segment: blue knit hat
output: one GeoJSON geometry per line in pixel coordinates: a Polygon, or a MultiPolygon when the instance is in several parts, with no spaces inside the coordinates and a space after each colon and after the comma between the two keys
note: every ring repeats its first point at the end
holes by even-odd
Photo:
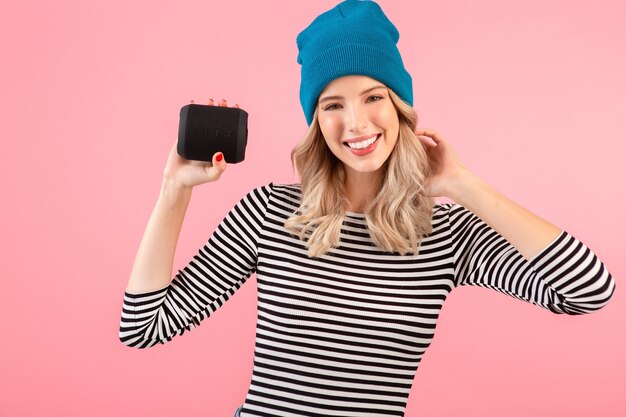
{"type": "Polygon", "coordinates": [[[311,124],[319,95],[329,82],[344,75],[365,75],[380,81],[390,88],[412,107],[413,103],[412,78],[405,68],[399,51],[396,45],[399,38],[399,32],[393,24],[386,16],[378,4],[370,0],[345,0],[317,17],[311,24],[298,35],[296,41],[299,51],[297,62],[302,65],[301,72],[300,99],[308,125],[311,124]]]}

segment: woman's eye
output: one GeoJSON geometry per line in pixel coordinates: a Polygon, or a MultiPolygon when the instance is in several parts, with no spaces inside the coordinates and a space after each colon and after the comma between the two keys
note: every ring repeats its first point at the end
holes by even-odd
{"type": "MultiPolygon", "coordinates": [[[[334,107],[338,105],[337,104],[334,104],[330,105],[323,109],[326,111],[327,110],[333,110],[334,107]]],[[[367,100],[376,98],[381,100],[384,98],[381,96],[376,95],[374,96],[369,96],[367,100]]],[[[370,100],[373,101],[381,101],[379,100],[370,100]]]]}

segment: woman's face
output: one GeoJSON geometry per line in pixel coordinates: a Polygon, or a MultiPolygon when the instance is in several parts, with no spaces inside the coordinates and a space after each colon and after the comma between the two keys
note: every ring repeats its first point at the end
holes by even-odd
{"type": "Polygon", "coordinates": [[[323,135],[328,146],[335,156],[343,162],[347,174],[360,173],[373,173],[378,171],[388,158],[396,143],[399,130],[399,121],[397,112],[389,96],[386,86],[377,80],[361,75],[351,75],[338,78],[329,83],[321,93],[318,102],[318,121],[323,135]],[[348,142],[355,144],[350,148],[348,142]],[[374,143],[370,144],[375,139],[374,143]]]}

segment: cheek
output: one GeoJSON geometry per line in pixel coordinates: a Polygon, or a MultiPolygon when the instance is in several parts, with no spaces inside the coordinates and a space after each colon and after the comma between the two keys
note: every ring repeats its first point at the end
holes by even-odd
{"type": "Polygon", "coordinates": [[[336,118],[330,117],[324,117],[319,119],[319,125],[321,130],[325,137],[332,138],[337,135],[337,131],[339,128],[339,123],[336,118]]]}
{"type": "Polygon", "coordinates": [[[370,121],[378,126],[387,130],[390,130],[394,128],[394,126],[398,124],[397,114],[395,109],[390,102],[385,105],[381,105],[377,106],[371,108],[370,117],[370,121]]]}
{"type": "Polygon", "coordinates": [[[380,123],[385,126],[389,127],[393,127],[398,125],[398,117],[395,109],[392,104],[391,106],[386,106],[379,112],[378,117],[380,123]]]}

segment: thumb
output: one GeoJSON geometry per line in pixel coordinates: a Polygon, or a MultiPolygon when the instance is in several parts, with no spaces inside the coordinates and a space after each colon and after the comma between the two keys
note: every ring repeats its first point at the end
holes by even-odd
{"type": "Polygon", "coordinates": [[[213,163],[212,161],[213,166],[219,169],[220,173],[224,171],[226,169],[227,165],[226,160],[225,162],[224,156],[222,152],[218,152],[214,154],[213,159],[213,163]]]}

